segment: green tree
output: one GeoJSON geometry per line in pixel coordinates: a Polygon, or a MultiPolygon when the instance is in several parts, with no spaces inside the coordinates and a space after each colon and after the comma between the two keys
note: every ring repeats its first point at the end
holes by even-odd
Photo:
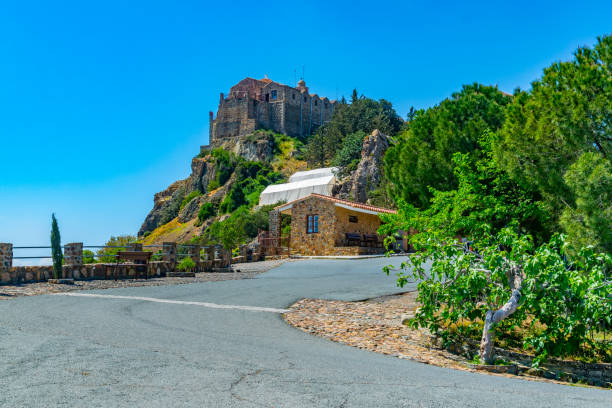
{"type": "Polygon", "coordinates": [[[52,222],[51,233],[50,237],[52,254],[53,266],[53,273],[55,279],[60,279],[62,276],[62,269],[63,255],[61,245],[61,240],[60,233],[56,217],[52,213],[52,222]]]}
{"type": "Polygon", "coordinates": [[[83,263],[86,264],[91,264],[96,263],[95,256],[94,252],[86,249],[87,250],[83,250],[83,263]]]}
{"type": "Polygon", "coordinates": [[[453,172],[453,154],[458,153],[468,153],[481,148],[479,140],[485,130],[495,131],[501,127],[504,121],[504,108],[512,98],[504,94],[495,87],[474,84],[463,86],[462,90],[433,108],[417,112],[407,128],[397,136],[397,144],[388,148],[384,161],[384,171],[389,182],[390,194],[422,208],[427,207],[432,196],[430,187],[446,191],[456,188],[458,181],[453,172]]]}
{"type": "Polygon", "coordinates": [[[336,104],[331,120],[319,128],[314,135],[310,137],[306,147],[306,158],[311,165],[323,166],[331,161],[335,156],[337,151],[341,149],[346,136],[360,131],[369,134],[376,129],[387,135],[394,135],[402,128],[403,122],[393,108],[391,103],[383,99],[377,101],[363,96],[358,96],[355,89],[351,104],[342,101],[336,104]]]}
{"type": "Polygon", "coordinates": [[[98,258],[101,262],[110,263],[115,262],[115,255],[120,251],[124,251],[129,244],[137,242],[137,237],[129,235],[125,235],[121,236],[113,236],[107,241],[105,245],[108,248],[103,248],[97,251],[98,258]]]}
{"type": "MultiPolygon", "coordinates": [[[[556,63],[545,69],[542,78],[533,82],[531,92],[517,92],[513,102],[506,111],[506,120],[501,130],[497,151],[502,166],[520,183],[537,188],[543,195],[549,207],[553,219],[558,220],[564,212],[581,211],[577,200],[594,202],[598,197],[585,198],[586,190],[579,191],[571,183],[576,178],[565,174],[586,153],[597,153],[600,161],[612,161],[612,56],[612,36],[599,37],[594,48],[583,47],[576,50],[573,61],[556,63]]],[[[599,235],[588,222],[581,224],[582,236],[595,236],[599,235]]],[[[566,219],[561,223],[567,227],[576,225],[566,219]]],[[[575,236],[571,230],[567,229],[571,236],[575,236]]],[[[591,192],[600,191],[591,188],[591,192]]]]}
{"type": "Polygon", "coordinates": [[[332,163],[335,166],[342,167],[346,167],[359,160],[361,156],[361,151],[366,134],[362,131],[357,131],[357,132],[347,135],[343,141],[341,148],[337,151],[332,163]]]}
{"type": "Polygon", "coordinates": [[[604,158],[601,153],[589,152],[580,156],[577,161],[570,166],[564,176],[564,181],[575,198],[575,205],[571,207],[564,207],[560,219],[560,224],[567,232],[570,242],[579,247],[583,247],[591,245],[598,249],[612,254],[612,163],[604,158]]]}

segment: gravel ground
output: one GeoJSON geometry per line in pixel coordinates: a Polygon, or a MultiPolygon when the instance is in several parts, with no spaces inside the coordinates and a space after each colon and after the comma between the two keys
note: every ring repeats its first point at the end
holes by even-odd
{"type": "MultiPolygon", "coordinates": [[[[290,312],[283,315],[284,319],[291,325],[305,332],[357,348],[437,366],[473,372],[477,372],[467,365],[468,361],[464,356],[453,353],[432,343],[432,338],[425,329],[415,330],[401,323],[404,319],[412,317],[418,305],[415,300],[417,292],[413,291],[406,294],[385,296],[357,302],[314,299],[303,299],[290,306],[290,312]]],[[[563,382],[543,378],[522,373],[520,377],[528,380],[567,384],[563,382]]],[[[517,377],[512,374],[492,373],[486,372],[486,374],[508,377],[517,377]]]]}
{"type": "Polygon", "coordinates": [[[284,259],[239,264],[233,265],[232,268],[233,272],[210,273],[208,272],[197,273],[195,277],[170,277],[152,278],[147,280],[141,279],[125,279],[116,281],[112,280],[91,280],[75,281],[74,284],[53,284],[45,282],[28,283],[16,285],[4,285],[0,286],[0,301],[22,296],[31,296],[51,293],[66,292],[82,290],[91,290],[132,287],[149,286],[157,286],[187,284],[199,282],[209,282],[244,279],[250,279],[257,275],[276,267],[286,262],[296,260],[284,259]]]}

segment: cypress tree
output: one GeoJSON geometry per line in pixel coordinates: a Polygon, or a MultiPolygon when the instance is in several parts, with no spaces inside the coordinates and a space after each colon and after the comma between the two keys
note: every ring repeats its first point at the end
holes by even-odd
{"type": "Polygon", "coordinates": [[[55,279],[60,279],[62,275],[62,266],[63,256],[61,246],[61,241],[59,229],[58,224],[56,218],[54,214],[52,214],[52,219],[51,240],[51,244],[53,264],[53,271],[55,279]]]}

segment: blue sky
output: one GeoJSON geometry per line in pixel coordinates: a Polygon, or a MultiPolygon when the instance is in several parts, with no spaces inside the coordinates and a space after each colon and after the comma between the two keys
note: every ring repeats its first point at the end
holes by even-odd
{"type": "Polygon", "coordinates": [[[291,2],[116,1],[92,2],[75,1],[35,2],[24,0],[0,4],[0,130],[2,159],[0,163],[0,242],[47,245],[52,211],[57,214],[64,242],[104,243],[110,235],[135,233],[153,204],[153,194],[189,174],[191,158],[198,153],[199,144],[207,144],[209,110],[216,110],[219,94],[246,76],[259,78],[267,74],[271,79],[291,84],[304,65],[306,82],[313,92],[333,98],[350,94],[353,88],[370,97],[390,100],[403,117],[410,107],[430,107],[467,83],[497,84],[508,93],[518,86],[526,89],[544,67],[557,60],[567,60],[578,45],[592,45],[596,37],[612,30],[612,2],[506,2],[505,6],[489,2],[291,2]]]}

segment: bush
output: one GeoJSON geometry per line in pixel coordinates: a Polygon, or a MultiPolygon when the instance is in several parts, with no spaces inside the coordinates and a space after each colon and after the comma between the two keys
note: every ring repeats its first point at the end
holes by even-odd
{"type": "Polygon", "coordinates": [[[347,135],[342,142],[342,146],[337,152],[332,162],[333,166],[346,167],[352,164],[356,169],[356,165],[359,161],[364,139],[366,135],[362,130],[354,133],[347,135]]]}
{"type": "Polygon", "coordinates": [[[179,271],[186,272],[190,272],[194,270],[196,266],[195,262],[189,257],[184,257],[179,263],[177,267],[179,271]]]}
{"type": "Polygon", "coordinates": [[[95,256],[94,252],[90,250],[83,250],[83,263],[86,264],[91,264],[96,263],[95,256]]]}
{"type": "Polygon", "coordinates": [[[187,195],[183,198],[180,205],[179,210],[181,210],[192,200],[197,197],[201,196],[203,194],[198,190],[194,190],[187,195]]]}
{"type": "Polygon", "coordinates": [[[216,215],[216,210],[215,205],[211,202],[205,202],[200,208],[198,214],[198,219],[199,225],[200,225],[209,218],[215,215],[216,215]]]}

